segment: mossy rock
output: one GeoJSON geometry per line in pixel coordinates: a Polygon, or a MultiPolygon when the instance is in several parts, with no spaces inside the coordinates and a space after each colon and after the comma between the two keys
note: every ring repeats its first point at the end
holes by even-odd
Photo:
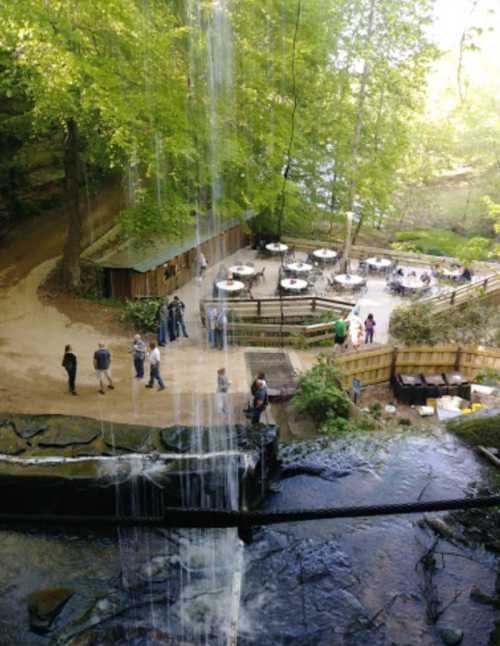
{"type": "Polygon", "coordinates": [[[500,449],[500,411],[496,410],[493,414],[488,414],[482,413],[465,415],[450,421],[447,425],[448,429],[456,434],[465,442],[471,446],[475,447],[480,445],[500,449]]]}
{"type": "Polygon", "coordinates": [[[22,439],[16,434],[15,427],[9,422],[0,422],[0,453],[11,455],[17,455],[25,451],[26,445],[22,439]]]}
{"type": "Polygon", "coordinates": [[[43,588],[33,592],[28,598],[28,609],[31,629],[36,632],[41,633],[49,632],[52,623],[67,602],[74,594],[76,590],[69,588],[43,588]]]}
{"type": "Polygon", "coordinates": [[[488,646],[500,646],[500,619],[495,622],[495,626],[493,630],[490,634],[490,638],[488,644],[488,646]]]}

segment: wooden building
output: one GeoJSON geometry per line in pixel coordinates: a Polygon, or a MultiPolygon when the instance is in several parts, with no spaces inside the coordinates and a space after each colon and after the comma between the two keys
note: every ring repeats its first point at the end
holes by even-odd
{"type": "Polygon", "coordinates": [[[126,298],[139,298],[169,295],[195,277],[197,270],[198,249],[202,251],[205,256],[209,266],[249,244],[250,237],[244,222],[253,216],[249,214],[243,218],[243,222],[238,219],[215,222],[208,215],[200,224],[197,232],[192,232],[181,241],[171,242],[164,240],[140,248],[136,247],[129,241],[119,241],[116,227],[84,252],[81,258],[105,269],[105,292],[107,297],[126,298]]]}

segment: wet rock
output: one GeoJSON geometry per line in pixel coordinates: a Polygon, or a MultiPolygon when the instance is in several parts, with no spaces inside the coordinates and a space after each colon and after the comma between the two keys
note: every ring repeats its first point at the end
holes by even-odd
{"type": "Polygon", "coordinates": [[[442,641],[446,646],[456,646],[462,642],[464,635],[463,630],[450,626],[439,628],[439,634],[442,641]]]}
{"type": "Polygon", "coordinates": [[[0,424],[0,453],[11,455],[17,455],[24,452],[26,448],[25,442],[16,434],[14,426],[9,422],[4,422],[0,424]]]}
{"type": "Polygon", "coordinates": [[[68,588],[47,588],[40,589],[32,593],[28,598],[28,607],[30,627],[34,631],[40,633],[48,632],[54,620],[67,602],[74,594],[75,590],[68,588]]]}
{"type": "Polygon", "coordinates": [[[495,626],[493,630],[490,634],[489,642],[489,646],[500,646],[500,620],[495,621],[495,626]]]}
{"type": "Polygon", "coordinates": [[[138,426],[131,426],[123,424],[111,424],[103,429],[103,437],[105,444],[111,449],[132,452],[145,452],[152,449],[154,445],[153,440],[154,435],[157,434],[157,430],[138,426]]]}
{"type": "Polygon", "coordinates": [[[418,523],[421,527],[426,526],[430,528],[433,532],[442,538],[446,540],[452,540],[454,537],[453,531],[450,527],[446,522],[439,518],[425,517],[418,523]]]}
{"type": "Polygon", "coordinates": [[[82,445],[89,444],[97,438],[99,433],[95,428],[88,428],[79,426],[78,423],[71,423],[60,428],[50,428],[41,435],[37,443],[39,447],[48,448],[66,447],[74,445],[82,445]]]}
{"type": "Polygon", "coordinates": [[[484,605],[488,605],[500,609],[500,598],[490,596],[482,592],[477,586],[473,586],[470,593],[470,598],[475,601],[484,605]]]}

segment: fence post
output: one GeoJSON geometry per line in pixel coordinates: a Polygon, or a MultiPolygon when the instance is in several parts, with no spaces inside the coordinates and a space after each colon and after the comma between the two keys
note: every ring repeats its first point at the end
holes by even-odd
{"type": "Polygon", "coordinates": [[[391,381],[392,383],[394,379],[396,374],[396,368],[398,352],[398,348],[399,347],[395,346],[393,348],[391,362],[391,370],[390,368],[391,376],[391,381]]]}
{"type": "Polygon", "coordinates": [[[313,312],[316,311],[316,297],[313,297],[312,302],[312,310],[313,312]]]}
{"type": "Polygon", "coordinates": [[[260,318],[261,315],[261,299],[257,300],[257,314],[260,318]]]}
{"type": "Polygon", "coordinates": [[[457,348],[455,356],[455,363],[454,367],[455,371],[460,371],[462,353],[462,349],[463,350],[461,345],[458,345],[457,348]]]}
{"type": "Polygon", "coordinates": [[[488,281],[488,277],[487,279],[486,277],[483,283],[483,287],[486,292],[487,289],[488,281]]]}
{"type": "Polygon", "coordinates": [[[453,305],[455,301],[456,294],[456,290],[453,290],[451,294],[450,300],[450,304],[453,305]]]}

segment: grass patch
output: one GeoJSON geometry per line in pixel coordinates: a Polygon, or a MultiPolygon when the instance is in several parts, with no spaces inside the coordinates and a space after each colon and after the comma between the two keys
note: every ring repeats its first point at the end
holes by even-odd
{"type": "Polygon", "coordinates": [[[464,442],[473,447],[480,446],[493,447],[500,450],[500,414],[495,415],[481,416],[471,418],[467,416],[456,418],[447,423],[447,428],[461,438],[464,442]]]}
{"type": "MultiPolygon", "coordinates": [[[[438,256],[442,256],[460,257],[469,243],[468,239],[449,230],[439,229],[415,229],[397,232],[395,235],[395,241],[398,246],[403,243],[407,250],[438,256]]],[[[480,259],[487,259],[487,252],[491,246],[491,241],[485,241],[484,246],[484,253],[480,253],[480,259]]]]}

